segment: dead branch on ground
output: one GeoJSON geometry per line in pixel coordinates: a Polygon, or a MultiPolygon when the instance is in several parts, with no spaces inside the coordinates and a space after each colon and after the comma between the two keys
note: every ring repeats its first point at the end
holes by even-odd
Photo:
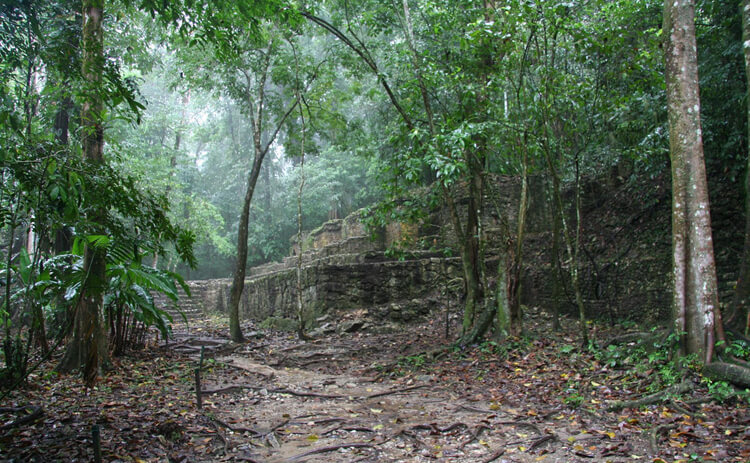
{"type": "Polygon", "coordinates": [[[483,423],[479,423],[476,427],[468,439],[464,441],[460,444],[459,448],[462,449],[467,445],[479,439],[480,434],[484,430],[492,430],[489,426],[483,423]]]}
{"type": "Polygon", "coordinates": [[[673,424],[663,424],[655,427],[651,429],[648,435],[649,437],[649,442],[652,454],[658,454],[658,444],[659,434],[669,431],[677,427],[677,424],[671,423],[673,424]]]}
{"type": "Polygon", "coordinates": [[[370,399],[380,397],[407,392],[417,389],[429,386],[425,384],[421,384],[400,389],[393,390],[377,393],[372,394],[362,397],[364,399],[370,399]]]}
{"type": "Polygon", "coordinates": [[[296,461],[312,455],[320,454],[324,453],[333,452],[341,449],[350,448],[375,448],[372,444],[360,442],[361,443],[348,443],[319,448],[291,457],[286,460],[288,462],[296,461]]]}
{"type": "Polygon", "coordinates": [[[18,418],[11,422],[0,427],[0,432],[4,431],[31,423],[41,418],[45,414],[41,406],[23,406],[21,407],[6,407],[0,408],[0,413],[19,413],[30,412],[26,415],[18,418]]]}
{"type": "Polygon", "coordinates": [[[490,463],[496,460],[502,456],[505,452],[505,449],[500,449],[488,457],[483,460],[482,459],[482,463],[490,463]]]}
{"type": "Polygon", "coordinates": [[[607,407],[607,411],[618,411],[627,408],[635,408],[667,400],[672,395],[685,393],[691,390],[692,386],[687,382],[682,382],[668,388],[653,394],[647,395],[639,399],[623,401],[617,401],[613,402],[607,407]]]}

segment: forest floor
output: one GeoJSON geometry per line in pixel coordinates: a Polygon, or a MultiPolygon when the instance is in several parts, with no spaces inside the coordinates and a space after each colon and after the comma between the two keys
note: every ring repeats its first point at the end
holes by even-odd
{"type": "MultiPolygon", "coordinates": [[[[204,320],[177,329],[169,346],[153,345],[145,351],[118,360],[111,371],[92,389],[86,389],[78,377],[51,374],[52,363],[36,372],[27,385],[0,402],[0,462],[94,461],[92,429],[96,423],[100,429],[102,461],[145,462],[501,462],[750,461],[750,414],[746,399],[730,399],[722,404],[710,399],[719,393],[694,377],[685,379],[687,392],[666,396],[654,404],[609,412],[612,401],[638,398],[667,387],[670,372],[654,352],[643,357],[623,355],[627,349],[607,349],[598,353],[578,348],[577,324],[564,319],[562,332],[552,334],[546,314],[531,311],[526,322],[528,336],[495,344],[490,342],[461,351],[437,349],[446,345],[444,323],[440,317],[394,332],[372,328],[303,343],[290,333],[257,331],[252,325],[243,326],[249,342],[239,345],[229,343],[223,320],[204,320]],[[205,346],[201,383],[202,408],[196,407],[195,370],[199,362],[199,346],[205,346]],[[19,424],[36,409],[43,414],[19,424]]],[[[605,340],[608,328],[599,327],[598,338],[605,340]]]]}

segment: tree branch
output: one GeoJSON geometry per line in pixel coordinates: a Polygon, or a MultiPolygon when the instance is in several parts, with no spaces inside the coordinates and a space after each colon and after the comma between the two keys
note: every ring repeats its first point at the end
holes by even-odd
{"type": "Polygon", "coordinates": [[[348,47],[356,53],[368,66],[378,78],[378,79],[389,98],[392,104],[398,112],[407,126],[409,130],[413,130],[415,127],[411,119],[402,107],[384,76],[379,69],[376,63],[369,54],[361,41],[359,46],[356,44],[340,30],[325,20],[304,11],[300,15],[329,32],[344,43],[348,47]]]}

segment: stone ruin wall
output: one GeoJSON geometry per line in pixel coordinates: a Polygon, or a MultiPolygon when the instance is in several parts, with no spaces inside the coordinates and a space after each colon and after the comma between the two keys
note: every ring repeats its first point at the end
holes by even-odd
{"type": "MultiPolygon", "coordinates": [[[[334,312],[361,309],[376,319],[402,321],[427,313],[442,304],[440,300],[449,290],[449,282],[461,276],[461,264],[457,252],[446,256],[445,247],[455,247],[455,240],[447,211],[442,208],[435,211],[421,224],[391,224],[379,233],[375,241],[371,240],[357,213],[342,219],[330,221],[303,237],[302,268],[303,304],[314,311],[315,317],[334,312]],[[401,259],[387,257],[385,250],[395,242],[417,243],[421,237],[428,248],[405,253],[401,259]]],[[[596,267],[584,259],[581,267],[582,285],[590,317],[625,317],[650,308],[657,312],[669,307],[669,263],[659,254],[646,254],[636,259],[619,262],[600,261],[596,267]],[[602,267],[608,271],[602,276],[602,267]]],[[[296,309],[296,269],[299,246],[293,239],[289,256],[281,261],[249,269],[241,302],[241,317],[262,321],[269,317],[294,318],[296,309]]],[[[550,225],[551,221],[543,186],[539,180],[532,178],[529,185],[530,197],[525,246],[526,263],[521,283],[523,304],[549,307],[553,302],[553,277],[555,270],[549,259],[550,225]]],[[[497,249],[504,230],[515,230],[520,185],[517,179],[498,176],[485,194],[486,207],[482,221],[489,243],[487,273],[494,273],[497,249]]],[[[180,302],[186,313],[226,312],[231,278],[189,282],[193,297],[180,302]]],[[[563,312],[574,312],[569,281],[563,283],[560,307],[563,312]]],[[[459,210],[465,210],[465,201],[458,201],[459,210]]]]}

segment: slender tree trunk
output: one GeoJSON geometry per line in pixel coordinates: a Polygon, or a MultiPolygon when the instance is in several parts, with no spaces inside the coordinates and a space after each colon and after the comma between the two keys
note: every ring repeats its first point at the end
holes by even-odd
{"type": "Polygon", "coordinates": [[[247,102],[250,107],[251,121],[253,134],[254,157],[251,169],[248,175],[247,184],[238,230],[237,257],[230,294],[229,309],[231,339],[235,342],[244,342],[244,337],[242,333],[239,321],[239,309],[240,301],[244,287],[244,281],[246,273],[248,246],[248,232],[250,213],[250,208],[258,178],[261,172],[263,160],[267,152],[268,145],[264,151],[262,147],[263,120],[265,101],[265,85],[271,61],[271,48],[269,43],[269,49],[265,56],[264,67],[260,72],[260,76],[257,88],[258,89],[257,100],[254,105],[251,91],[253,80],[250,74],[245,72],[247,87],[247,102]]]}
{"type": "Polygon", "coordinates": [[[299,74],[299,64],[295,48],[293,43],[290,39],[290,44],[294,52],[295,64],[295,96],[299,111],[301,125],[300,166],[300,181],[297,193],[297,241],[299,248],[296,265],[296,283],[298,330],[298,336],[301,341],[309,339],[305,332],[305,319],[303,299],[302,270],[302,195],[305,183],[305,173],[304,169],[305,153],[306,126],[304,110],[302,103],[299,74]]]}
{"type": "MultiPolygon", "coordinates": [[[[62,85],[66,93],[60,102],[58,110],[55,117],[54,124],[55,139],[57,143],[61,148],[66,150],[68,146],[69,130],[70,110],[73,104],[71,98],[68,93],[70,84],[66,80],[62,85]]],[[[60,330],[58,335],[62,338],[70,334],[70,330],[73,324],[74,314],[70,303],[66,301],[63,295],[59,294],[55,299],[55,304],[57,307],[56,313],[64,313],[64,319],[58,322],[60,330]]],[[[61,223],[59,228],[55,230],[54,235],[53,251],[56,256],[66,253],[71,249],[72,235],[70,228],[61,223]]],[[[64,211],[64,205],[57,205],[58,213],[62,215],[64,211]]]]}
{"type": "Polygon", "coordinates": [[[508,256],[511,252],[510,247],[506,233],[502,240],[505,245],[498,253],[497,276],[497,281],[495,295],[497,307],[496,326],[496,334],[499,339],[504,338],[511,334],[511,317],[508,286],[508,256]]]}
{"type": "Polygon", "coordinates": [[[239,305],[244,286],[246,271],[248,248],[247,242],[250,212],[250,208],[258,178],[261,173],[263,161],[271,146],[285,122],[295,109],[298,103],[296,99],[287,109],[283,116],[278,120],[274,130],[263,145],[262,139],[264,123],[265,99],[265,91],[266,81],[271,64],[272,44],[269,43],[264,62],[264,66],[260,73],[257,89],[258,89],[257,100],[254,105],[250,90],[252,83],[252,79],[249,73],[245,72],[245,76],[248,84],[247,96],[249,105],[251,109],[251,123],[253,132],[254,156],[252,167],[248,175],[246,191],[239,223],[237,250],[237,257],[230,294],[229,308],[230,326],[230,335],[233,341],[243,343],[244,339],[239,322],[239,305]]]}
{"type": "Polygon", "coordinates": [[[750,0],[743,0],[742,5],[742,26],[743,32],[742,36],[746,77],[748,84],[746,91],[746,116],[748,123],[748,141],[749,149],[747,161],[745,183],[745,228],[743,254],[740,262],[738,278],[730,314],[726,322],[728,326],[747,335],[750,328],[750,320],[748,310],[750,306],[750,0]]]}
{"type": "MultiPolygon", "coordinates": [[[[298,335],[299,339],[304,340],[309,339],[305,332],[305,322],[303,298],[302,271],[302,195],[305,183],[304,160],[305,162],[305,128],[304,115],[302,111],[302,107],[300,104],[300,115],[302,122],[301,157],[299,168],[300,170],[300,181],[297,193],[297,242],[300,247],[300,252],[298,253],[296,265],[296,279],[298,335]]],[[[298,105],[300,101],[300,97],[298,93],[298,105]]]]}
{"type": "Polygon", "coordinates": [[[553,267],[554,277],[553,286],[552,329],[557,332],[561,329],[559,312],[560,310],[562,283],[563,274],[560,259],[560,231],[561,227],[559,214],[554,202],[554,194],[550,183],[546,181],[547,196],[547,200],[551,207],[552,215],[552,237],[551,264],[553,267]]]}
{"type": "Polygon", "coordinates": [[[243,342],[244,339],[239,322],[239,306],[241,297],[244,287],[244,282],[246,271],[246,265],[248,250],[248,233],[250,208],[255,188],[265,153],[266,152],[256,152],[252,168],[248,176],[245,196],[239,224],[237,250],[237,258],[233,280],[230,292],[230,333],[231,339],[235,342],[243,342]]]}
{"type": "MultiPolygon", "coordinates": [[[[558,216],[559,216],[563,240],[566,247],[568,259],[570,264],[570,275],[576,303],[579,313],[579,320],[581,325],[582,339],[582,344],[587,345],[589,340],[587,331],[585,315],[585,308],[581,292],[579,279],[578,246],[579,232],[576,232],[575,242],[571,234],[565,216],[565,210],[563,205],[561,192],[560,179],[549,152],[545,149],[545,154],[548,170],[552,179],[552,192],[558,216]]],[[[576,210],[577,220],[576,227],[579,227],[580,216],[579,191],[578,179],[576,179],[576,210]]]]}
{"type": "Polygon", "coordinates": [[[572,267],[572,281],[575,293],[577,307],[579,312],[579,322],[582,335],[582,342],[584,346],[588,346],[589,341],[585,310],[580,283],[580,261],[579,257],[580,251],[581,219],[580,179],[579,160],[576,154],[575,163],[575,205],[576,221],[575,240],[573,245],[572,260],[571,269],[572,267]]]}
{"type": "MultiPolygon", "coordinates": [[[[13,272],[7,271],[5,273],[3,307],[2,305],[2,321],[5,341],[10,342],[12,334],[11,332],[12,320],[14,313],[11,304],[11,298],[12,280],[13,272]]],[[[15,239],[17,214],[18,206],[12,209],[9,219],[9,229],[6,262],[6,269],[11,269],[13,260],[13,247],[15,239]]],[[[16,195],[12,195],[8,204],[14,205],[15,201],[16,195]]],[[[11,361],[6,351],[6,365],[10,365],[11,361]]]]}
{"type": "Polygon", "coordinates": [[[719,309],[716,272],[712,240],[708,192],[701,134],[699,86],[694,16],[695,10],[694,0],[664,0],[664,32],[666,36],[665,58],[673,190],[672,211],[673,258],[673,314],[676,332],[680,335],[680,351],[681,355],[696,354],[706,363],[711,362],[716,341],[723,336],[719,309]]]}
{"type": "MultiPolygon", "coordinates": [[[[481,165],[470,152],[465,151],[464,155],[467,171],[467,178],[468,202],[466,223],[463,227],[450,190],[444,186],[442,188],[443,198],[449,209],[452,225],[461,250],[461,255],[466,297],[462,327],[464,336],[468,334],[474,324],[477,311],[480,307],[483,296],[480,273],[478,231],[478,215],[482,200],[481,193],[481,165]]],[[[429,127],[431,139],[436,136],[435,118],[421,69],[421,59],[416,48],[408,0],[402,0],[403,14],[403,26],[409,48],[412,55],[412,61],[429,127]]],[[[464,337],[465,341],[470,342],[474,340],[464,337]]]]}
{"type": "MultiPolygon", "coordinates": [[[[476,179],[470,178],[467,182],[469,186],[469,203],[467,207],[467,218],[466,229],[464,230],[454,201],[447,189],[443,188],[443,197],[448,207],[452,223],[460,248],[466,298],[465,303],[462,327],[464,337],[468,334],[475,322],[476,315],[479,308],[482,294],[480,284],[479,271],[477,233],[477,217],[476,202],[473,197],[475,188],[474,183],[476,179]]],[[[474,341],[466,338],[463,339],[468,342],[474,341]]]]}
{"type": "MultiPolygon", "coordinates": [[[[84,280],[82,286],[82,295],[76,311],[74,322],[74,334],[59,368],[62,372],[81,368],[87,386],[93,386],[103,364],[108,361],[106,337],[102,324],[102,296],[107,287],[106,274],[106,250],[87,244],[84,254],[84,280]]],[[[102,116],[103,103],[100,93],[101,78],[104,59],[103,52],[103,31],[102,27],[104,0],[83,0],[83,32],[82,36],[83,50],[82,74],[86,82],[82,111],[82,150],[85,161],[95,168],[104,163],[103,150],[104,144],[102,116]]],[[[102,224],[106,211],[100,208],[91,212],[88,220],[94,224],[102,224]]]]}
{"type": "Polygon", "coordinates": [[[510,326],[511,334],[518,336],[523,332],[523,315],[521,307],[521,278],[523,258],[523,244],[525,232],[527,209],[528,211],[528,179],[527,175],[528,167],[528,157],[524,139],[524,144],[519,143],[519,148],[523,151],[522,158],[521,187],[515,244],[516,244],[512,257],[511,275],[509,280],[510,284],[510,288],[508,292],[510,307],[510,326]]]}

